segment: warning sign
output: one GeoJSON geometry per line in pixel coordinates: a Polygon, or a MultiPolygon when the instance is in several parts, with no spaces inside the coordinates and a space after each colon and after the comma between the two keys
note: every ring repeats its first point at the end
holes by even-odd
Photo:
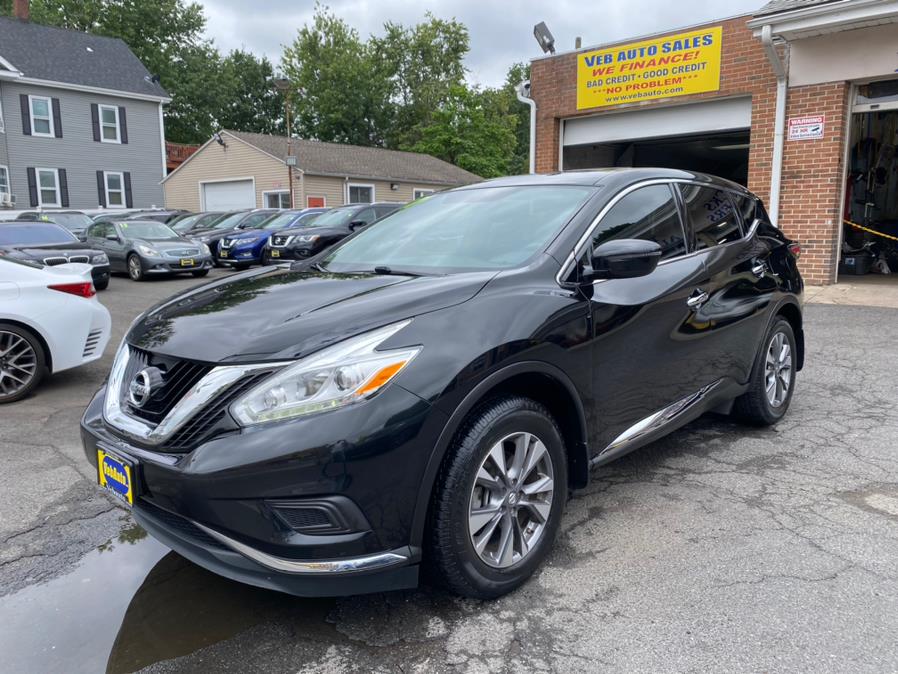
{"type": "Polygon", "coordinates": [[[825,116],[821,115],[819,116],[814,116],[795,118],[790,118],[788,125],[788,138],[790,141],[797,140],[807,140],[824,138],[825,116]]]}

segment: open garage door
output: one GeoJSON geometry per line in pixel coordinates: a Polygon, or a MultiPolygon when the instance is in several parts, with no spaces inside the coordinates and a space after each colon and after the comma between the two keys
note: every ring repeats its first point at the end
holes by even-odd
{"type": "Polygon", "coordinates": [[[740,98],[665,108],[656,108],[567,120],[564,127],[563,170],[615,167],[657,167],[685,169],[713,174],[747,185],[751,114],[751,99],[740,98]]]}
{"type": "Polygon", "coordinates": [[[256,204],[254,182],[251,178],[244,180],[237,180],[206,183],[202,183],[202,206],[204,211],[225,211],[256,208],[256,204]]]}

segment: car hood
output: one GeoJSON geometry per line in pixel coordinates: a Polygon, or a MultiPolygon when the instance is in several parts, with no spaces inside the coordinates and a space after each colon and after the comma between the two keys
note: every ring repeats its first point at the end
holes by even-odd
{"type": "Polygon", "coordinates": [[[346,234],[347,232],[346,228],[336,227],[295,227],[277,231],[277,235],[298,236],[316,234],[322,236],[329,235],[336,233],[346,234]]]}
{"type": "Polygon", "coordinates": [[[238,233],[236,233],[230,236],[226,237],[234,240],[243,242],[252,241],[257,241],[263,238],[267,238],[271,235],[271,231],[261,230],[243,230],[238,233]]]}
{"type": "Polygon", "coordinates": [[[187,239],[177,239],[173,240],[169,239],[163,240],[141,239],[134,239],[131,241],[135,244],[141,243],[160,252],[164,252],[172,250],[181,250],[186,247],[191,248],[195,248],[199,245],[197,242],[187,239]]]}
{"type": "Polygon", "coordinates": [[[77,242],[62,243],[35,245],[33,244],[0,246],[0,250],[15,251],[28,257],[39,258],[43,258],[57,254],[61,254],[66,256],[79,255],[86,255],[91,256],[100,254],[102,251],[86,247],[83,243],[77,242]]]}
{"type": "Polygon", "coordinates": [[[295,359],[358,334],[404,319],[462,303],[476,295],[496,272],[476,272],[440,277],[420,277],[318,273],[287,268],[264,268],[215,282],[177,296],[147,312],[129,333],[128,340],[134,346],[177,357],[215,363],[295,359]]]}

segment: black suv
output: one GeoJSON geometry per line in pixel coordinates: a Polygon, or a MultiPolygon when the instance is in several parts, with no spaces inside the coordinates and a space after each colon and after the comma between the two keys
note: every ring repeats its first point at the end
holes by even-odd
{"type": "Polygon", "coordinates": [[[424,563],[454,592],[487,599],[517,588],[537,569],[552,547],[570,489],[586,486],[591,470],[664,435],[708,411],[728,412],[753,425],[773,425],[786,414],[804,356],[798,248],[771,225],[759,200],[739,185],[708,176],[665,169],[624,169],[501,179],[443,192],[357,232],[318,256],[289,267],[264,267],[194,288],[146,312],[131,328],[116,356],[108,383],[90,403],[81,422],[84,448],[104,487],[133,507],[133,516],[147,531],[194,562],[236,580],[301,595],[333,595],[413,587],[424,563]]]}
{"type": "Polygon", "coordinates": [[[356,229],[365,226],[398,210],[404,204],[389,202],[350,205],[334,208],[314,218],[311,222],[275,232],[270,238],[262,253],[263,262],[272,262],[301,259],[313,256],[328,247],[352,234],[356,229]]]}

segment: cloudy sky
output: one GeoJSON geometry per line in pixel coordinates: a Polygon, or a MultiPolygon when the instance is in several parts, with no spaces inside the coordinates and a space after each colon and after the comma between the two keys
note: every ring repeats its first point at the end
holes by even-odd
{"type": "MultiPolygon", "coordinates": [[[[385,20],[411,25],[421,21],[428,10],[440,18],[455,18],[469,26],[472,47],[466,62],[470,82],[486,85],[500,85],[509,65],[516,61],[527,61],[540,52],[532,36],[533,24],[545,20],[556,39],[556,50],[563,51],[573,48],[575,37],[581,36],[585,46],[656,32],[753,11],[765,4],[765,0],[634,0],[615,2],[606,0],[382,0],[329,0],[326,4],[364,37],[381,33],[385,20]]],[[[224,51],[239,47],[268,56],[275,64],[279,63],[282,45],[292,42],[299,27],[310,21],[314,11],[314,0],[199,0],[206,10],[208,35],[224,51]]]]}

